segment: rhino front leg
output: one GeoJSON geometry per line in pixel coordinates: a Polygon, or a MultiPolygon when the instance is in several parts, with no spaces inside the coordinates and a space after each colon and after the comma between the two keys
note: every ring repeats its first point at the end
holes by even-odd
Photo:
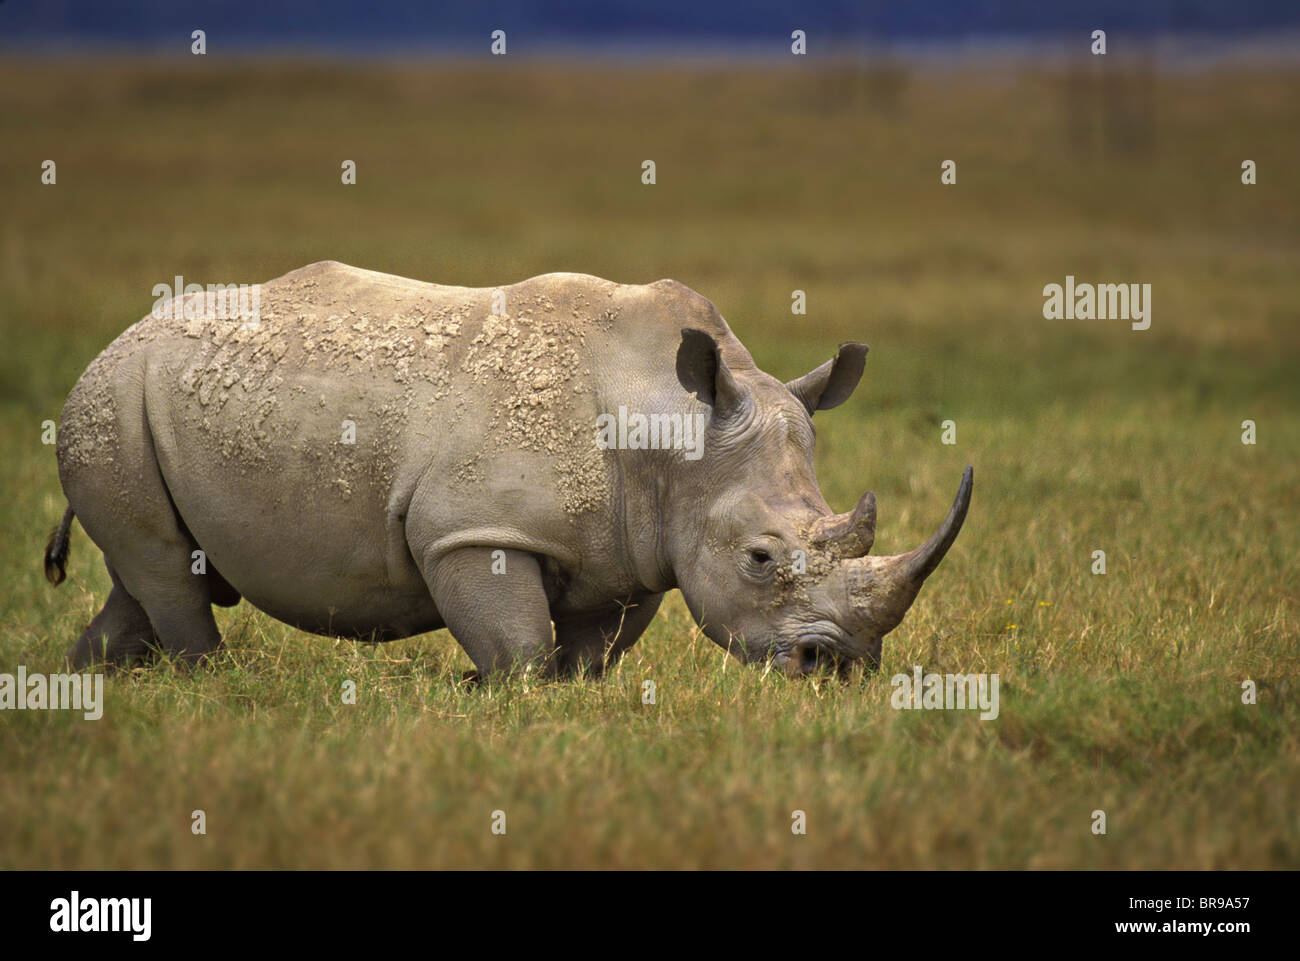
{"type": "Polygon", "coordinates": [[[630,598],[612,610],[556,620],[556,646],[559,673],[563,676],[573,676],[582,673],[596,678],[615,665],[622,656],[639,638],[651,622],[665,595],[661,593],[630,598]]]}
{"type": "Polygon", "coordinates": [[[423,574],[442,621],[473,662],[480,678],[530,667],[550,674],[553,670],[554,643],[548,603],[539,564],[530,553],[504,549],[504,565],[500,556],[493,556],[499,548],[467,546],[425,561],[423,574]]]}

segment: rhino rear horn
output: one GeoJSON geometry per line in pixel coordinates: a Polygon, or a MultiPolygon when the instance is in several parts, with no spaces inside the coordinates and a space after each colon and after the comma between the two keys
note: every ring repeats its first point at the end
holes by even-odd
{"type": "Polygon", "coordinates": [[[866,492],[852,511],[847,513],[821,517],[814,523],[811,533],[811,540],[814,545],[824,547],[836,558],[858,558],[868,554],[874,542],[876,522],[876,501],[874,493],[866,492]]]}

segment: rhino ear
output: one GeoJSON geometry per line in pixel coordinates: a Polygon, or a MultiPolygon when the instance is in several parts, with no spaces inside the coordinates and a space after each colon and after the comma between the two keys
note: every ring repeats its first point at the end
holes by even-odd
{"type": "Polygon", "coordinates": [[[868,346],[855,342],[848,342],[841,345],[837,356],[802,377],[786,383],[787,388],[804,404],[811,416],[815,411],[833,408],[847,400],[859,382],[863,372],[868,346]]]}
{"type": "Polygon", "coordinates": [[[739,412],[747,401],[747,395],[723,359],[715,339],[706,332],[691,328],[681,330],[682,340],[677,353],[676,364],[677,377],[683,388],[714,409],[714,416],[720,420],[727,420],[739,412]]]}

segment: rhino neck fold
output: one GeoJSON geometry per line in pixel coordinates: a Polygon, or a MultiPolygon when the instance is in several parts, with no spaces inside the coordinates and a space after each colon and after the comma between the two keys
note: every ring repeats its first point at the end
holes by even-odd
{"type": "Polygon", "coordinates": [[[617,450],[613,452],[612,480],[614,489],[622,495],[615,501],[621,505],[616,523],[625,573],[646,593],[662,593],[678,586],[671,557],[671,533],[672,517],[670,491],[671,466],[667,461],[675,451],[617,450]]]}

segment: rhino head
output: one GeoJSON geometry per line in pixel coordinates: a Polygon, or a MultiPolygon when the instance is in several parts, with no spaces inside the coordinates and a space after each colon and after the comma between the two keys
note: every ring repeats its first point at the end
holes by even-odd
{"type": "Polygon", "coordinates": [[[921,547],[895,556],[871,556],[876,520],[875,494],[865,493],[850,513],[833,514],[821,494],[814,474],[814,412],[834,407],[848,398],[861,378],[868,348],[860,343],[843,344],[835,358],[799,379],[783,384],[735,353],[736,370],[729,367],[712,335],[686,328],[677,354],[677,377],[682,386],[710,408],[702,457],[686,467],[681,479],[690,504],[705,505],[674,526],[673,571],[689,609],[708,637],[745,662],[772,665],[794,676],[832,668],[844,676],[855,662],[865,662],[869,670],[879,667],[882,638],[899,624],[924,582],[942,560],[962,526],[971,498],[972,468],[966,468],[954,503],[941,527],[921,547]]]}

